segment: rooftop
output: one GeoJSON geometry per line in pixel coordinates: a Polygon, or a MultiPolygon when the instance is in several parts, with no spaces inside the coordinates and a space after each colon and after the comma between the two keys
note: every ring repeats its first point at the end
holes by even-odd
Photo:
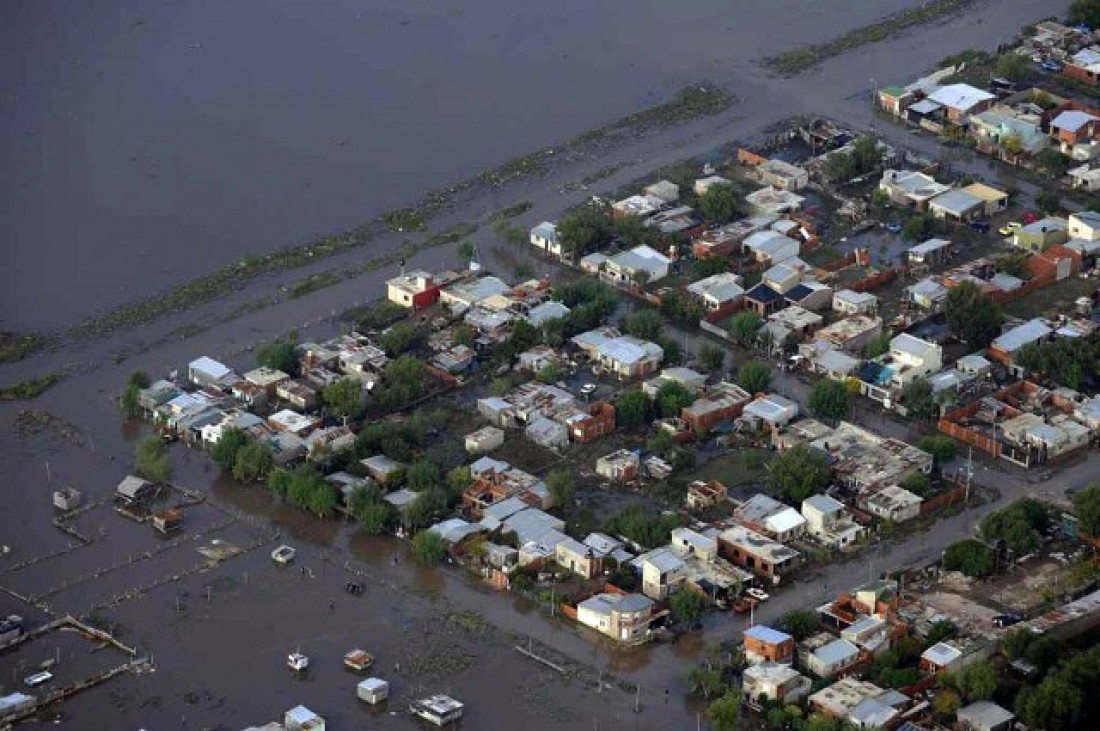
{"type": "Polygon", "coordinates": [[[964,83],[944,85],[928,96],[929,100],[950,108],[966,111],[983,102],[995,99],[995,95],[983,90],[964,83]]]}
{"type": "Polygon", "coordinates": [[[752,639],[762,643],[776,645],[789,641],[793,641],[793,637],[787,633],[762,625],[755,625],[743,631],[744,637],[752,639]]]}
{"type": "Polygon", "coordinates": [[[1100,118],[1082,111],[1070,109],[1062,112],[1051,121],[1051,127],[1075,133],[1090,123],[1100,121],[1100,118]]]}
{"type": "Polygon", "coordinates": [[[931,202],[931,206],[945,211],[952,215],[961,216],[974,209],[984,204],[983,199],[963,189],[955,189],[936,196],[931,202]]]}
{"type": "Polygon", "coordinates": [[[692,294],[719,303],[729,302],[735,300],[744,294],[744,290],[740,283],[741,279],[738,275],[728,272],[723,272],[697,281],[687,286],[687,291],[692,294]]]}
{"type": "Polygon", "coordinates": [[[1053,331],[1043,320],[1036,318],[1004,332],[991,342],[992,347],[1007,353],[1014,353],[1028,344],[1049,336],[1053,331]]]}
{"type": "Polygon", "coordinates": [[[747,552],[764,558],[773,564],[781,564],[797,557],[801,554],[796,550],[762,535],[742,526],[732,526],[721,532],[720,537],[725,542],[739,546],[747,552]]]}

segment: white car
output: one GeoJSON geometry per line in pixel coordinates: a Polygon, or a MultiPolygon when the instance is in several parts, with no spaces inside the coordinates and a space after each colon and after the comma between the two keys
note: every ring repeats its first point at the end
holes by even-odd
{"type": "Polygon", "coordinates": [[[579,390],[581,394],[586,396],[590,395],[596,391],[598,387],[597,384],[592,383],[588,383],[581,386],[579,390]]]}
{"type": "Polygon", "coordinates": [[[24,682],[27,686],[36,687],[49,681],[53,678],[53,674],[47,671],[42,671],[25,678],[24,682]]]}
{"type": "Polygon", "coordinates": [[[746,595],[758,601],[767,601],[771,596],[759,588],[750,588],[745,591],[746,595]]]}

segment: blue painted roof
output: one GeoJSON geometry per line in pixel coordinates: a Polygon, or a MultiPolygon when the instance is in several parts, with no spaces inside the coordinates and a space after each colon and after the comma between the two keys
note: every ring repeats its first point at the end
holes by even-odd
{"type": "Polygon", "coordinates": [[[782,297],[781,293],[762,283],[750,289],[745,295],[746,298],[750,298],[756,301],[764,303],[769,303],[777,300],[782,297]]]}

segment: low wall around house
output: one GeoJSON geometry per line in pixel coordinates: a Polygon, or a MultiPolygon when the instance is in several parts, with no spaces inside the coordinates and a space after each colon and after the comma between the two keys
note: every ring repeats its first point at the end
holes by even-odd
{"type": "Polygon", "coordinates": [[[890,268],[869,276],[850,284],[848,288],[856,292],[868,292],[883,286],[897,279],[898,275],[897,269],[890,268]]]}
{"type": "Polygon", "coordinates": [[[962,502],[966,496],[966,485],[960,485],[927,499],[923,500],[920,506],[920,514],[924,515],[941,510],[951,505],[962,502]]]}
{"type": "Polygon", "coordinates": [[[742,147],[737,150],[737,161],[742,164],[755,167],[768,162],[768,158],[762,156],[742,147]]]}

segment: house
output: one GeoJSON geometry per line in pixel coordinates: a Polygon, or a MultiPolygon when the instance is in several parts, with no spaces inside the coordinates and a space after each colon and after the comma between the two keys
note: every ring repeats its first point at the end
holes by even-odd
{"type": "Polygon", "coordinates": [[[938,195],[929,202],[929,209],[933,214],[937,218],[955,222],[964,222],[974,219],[984,213],[985,200],[963,189],[954,189],[938,195]]]}
{"type": "Polygon", "coordinates": [[[245,380],[240,380],[233,383],[230,392],[235,400],[249,408],[258,408],[263,406],[267,403],[269,396],[268,392],[262,388],[245,380]]]}
{"type": "Polygon", "coordinates": [[[687,559],[695,558],[705,562],[714,562],[718,557],[718,547],[716,538],[686,527],[677,527],[670,534],[670,544],[674,552],[681,557],[687,559]]]}
{"type": "Polygon", "coordinates": [[[832,635],[824,634],[811,639],[808,643],[807,651],[800,655],[803,667],[819,677],[828,678],[841,674],[859,662],[860,658],[860,651],[858,647],[847,640],[841,639],[833,639],[832,635]]]}
{"type": "Polygon", "coordinates": [[[643,193],[647,196],[658,198],[669,204],[676,202],[680,196],[680,186],[668,180],[661,180],[647,186],[643,189],[643,193]]]}
{"type": "Polygon", "coordinates": [[[654,604],[649,598],[636,594],[623,594],[601,593],[587,599],[577,605],[577,619],[581,624],[590,627],[619,642],[637,642],[647,640],[649,633],[649,626],[654,614],[654,604]]]}
{"type": "Polygon", "coordinates": [[[897,485],[890,485],[873,494],[866,499],[866,508],[868,512],[882,519],[895,523],[901,523],[919,516],[923,498],[897,485]]]}
{"type": "Polygon", "coordinates": [[[689,237],[702,232],[705,228],[702,220],[695,215],[694,210],[688,206],[679,206],[661,211],[651,216],[645,220],[643,225],[648,228],[653,228],[657,230],[664,236],[681,235],[689,237]]]}
{"type": "Polygon", "coordinates": [[[637,479],[640,466],[640,454],[623,448],[597,459],[595,468],[596,474],[618,483],[625,483],[637,479]]]}
{"type": "Polygon", "coordinates": [[[787,664],[764,662],[748,666],[742,673],[742,694],[748,704],[758,702],[761,697],[784,704],[795,704],[808,694],[812,686],[810,679],[802,675],[787,664]]]}
{"type": "Polygon", "coordinates": [[[893,388],[902,389],[909,383],[918,378],[924,378],[942,369],[942,346],[906,333],[902,333],[891,339],[889,353],[880,359],[888,373],[888,382],[893,388]]]}
{"type": "Polygon", "coordinates": [[[1082,239],[1088,241],[1100,241],[1100,213],[1089,211],[1081,211],[1069,215],[1068,221],[1068,234],[1071,239],[1082,239]]]}
{"type": "Polygon", "coordinates": [[[1023,152],[1032,156],[1049,145],[1050,139],[1043,130],[1041,116],[1031,111],[1022,111],[1017,108],[1005,106],[995,106],[969,118],[969,135],[977,141],[977,149],[989,153],[998,153],[1002,156],[1011,159],[1023,152]],[[1005,149],[1007,141],[1011,139],[1020,150],[1005,149]]]}
{"type": "Polygon", "coordinates": [[[116,488],[115,497],[126,503],[132,504],[141,502],[149,497],[156,492],[156,486],[151,482],[132,475],[129,475],[120,482],[116,488]]]}
{"type": "Polygon", "coordinates": [[[569,429],[563,424],[548,418],[539,416],[525,426],[525,436],[535,443],[545,448],[553,450],[560,450],[569,444],[569,429]]]}
{"type": "Polygon", "coordinates": [[[586,579],[590,579],[596,576],[602,568],[602,560],[596,556],[592,548],[572,538],[568,538],[555,546],[555,563],[564,568],[586,579]]]}
{"type": "Polygon", "coordinates": [[[384,455],[376,455],[371,457],[360,460],[360,463],[370,477],[379,483],[385,485],[394,480],[404,472],[405,465],[390,458],[384,455]]]}
{"type": "Polygon", "coordinates": [[[883,174],[878,189],[885,192],[892,203],[921,210],[927,209],[930,201],[937,196],[950,190],[950,186],[938,183],[935,179],[928,175],[919,172],[888,169],[883,174]]]}
{"type": "Polygon", "coordinates": [[[805,169],[778,159],[772,159],[756,167],[756,173],[761,182],[774,188],[786,191],[797,191],[809,185],[809,174],[805,169]]]}
{"type": "Polygon", "coordinates": [[[783,307],[787,304],[782,293],[764,283],[759,283],[744,293],[744,300],[745,308],[765,317],[783,307]]]}
{"type": "Polygon", "coordinates": [[[706,390],[705,394],[681,411],[680,417],[687,429],[697,434],[709,432],[722,422],[733,420],[740,416],[745,405],[751,401],[752,395],[736,384],[723,381],[706,390]]]}
{"type": "Polygon", "coordinates": [[[815,335],[816,340],[826,342],[840,350],[849,353],[860,353],[872,342],[881,337],[883,323],[880,317],[860,314],[849,316],[837,321],[832,324],[817,331],[815,335]]]}
{"type": "Polygon", "coordinates": [[[827,308],[831,305],[833,290],[829,285],[813,280],[807,280],[796,285],[785,292],[785,300],[792,306],[796,306],[806,310],[816,312],[827,308]]]}
{"type": "Polygon", "coordinates": [[[867,698],[862,701],[849,712],[847,719],[856,728],[871,731],[893,727],[901,716],[896,709],[877,699],[867,698]]]}
{"type": "Polygon", "coordinates": [[[537,374],[550,365],[561,365],[565,358],[560,351],[547,345],[537,345],[519,354],[516,369],[528,373],[537,374]]]}
{"type": "Polygon", "coordinates": [[[799,344],[798,353],[801,357],[805,358],[811,372],[822,374],[831,379],[843,381],[855,375],[860,367],[861,360],[848,354],[837,348],[829,341],[822,339],[816,339],[811,342],[799,344]]]}
{"type": "Polygon", "coordinates": [[[267,417],[267,423],[276,431],[289,433],[299,437],[302,437],[321,425],[321,420],[319,416],[304,415],[288,409],[283,409],[267,417]]]}
{"type": "Polygon", "coordinates": [[[993,216],[1007,209],[1009,196],[1007,192],[1002,191],[980,182],[975,182],[965,186],[962,190],[981,199],[983,203],[982,215],[987,216],[993,216]]]}
{"type": "Polygon", "coordinates": [[[695,511],[700,511],[708,509],[726,500],[728,496],[728,491],[726,486],[720,482],[713,480],[709,482],[697,480],[688,485],[685,503],[688,510],[695,511]]]}
{"type": "Polygon", "coordinates": [[[960,669],[963,652],[954,644],[947,642],[939,642],[923,652],[919,663],[921,670],[928,674],[937,674],[943,672],[955,671],[960,669]]]}
{"type": "Polygon", "coordinates": [[[579,443],[588,443],[615,430],[615,419],[616,411],[614,406],[606,401],[600,400],[583,409],[579,407],[571,412],[559,412],[555,418],[565,425],[572,441],[579,443]]]}
{"type": "Polygon", "coordinates": [[[1016,715],[991,701],[977,701],[962,708],[956,712],[956,720],[964,731],[1009,731],[1012,727],[1016,715]]]}
{"type": "Polygon", "coordinates": [[[948,294],[948,289],[936,279],[931,277],[925,277],[914,284],[907,286],[905,290],[909,301],[926,310],[936,312],[942,308],[948,294]]]}
{"type": "Polygon", "coordinates": [[[907,250],[907,258],[910,264],[921,264],[929,266],[934,266],[942,264],[949,260],[953,253],[952,243],[944,239],[934,238],[925,241],[907,250]]]}
{"type": "Polygon", "coordinates": [[[1065,76],[1093,86],[1100,84],[1100,46],[1090,46],[1077,52],[1065,63],[1062,72],[1065,76]]]}
{"type": "Polygon", "coordinates": [[[962,125],[970,115],[979,113],[990,106],[997,99],[995,95],[983,90],[964,83],[956,83],[940,87],[926,97],[931,101],[942,106],[949,121],[956,124],[962,125]]]}
{"type": "Polygon", "coordinates": [[[284,716],[283,724],[286,728],[286,731],[325,731],[326,726],[323,718],[304,706],[300,705],[287,711],[284,716]]]}
{"type": "Polygon", "coordinates": [[[723,272],[694,282],[686,287],[686,291],[701,304],[709,312],[735,308],[742,302],[744,290],[741,285],[742,279],[739,275],[728,272],[723,272]]]}
{"type": "Polygon", "coordinates": [[[645,284],[655,282],[667,276],[671,262],[669,258],[649,246],[642,245],[610,257],[606,262],[601,274],[602,277],[616,283],[636,283],[645,284]]]}
{"type": "Polygon", "coordinates": [[[212,445],[217,444],[227,429],[237,429],[251,433],[255,428],[264,423],[263,419],[253,414],[244,411],[232,410],[224,413],[219,420],[205,424],[199,430],[204,445],[212,445]]]}
{"type": "Polygon", "coordinates": [[[772,230],[764,230],[751,234],[744,239],[742,246],[743,250],[751,255],[756,262],[768,267],[784,262],[797,256],[801,247],[798,241],[772,230]]]}
{"type": "Polygon", "coordinates": [[[797,305],[792,305],[775,312],[768,316],[762,328],[762,333],[767,333],[771,338],[771,343],[777,347],[785,345],[789,339],[801,340],[821,327],[825,319],[820,315],[797,305]]]}
{"type": "Polygon", "coordinates": [[[292,407],[301,411],[306,411],[314,408],[317,402],[317,391],[304,383],[294,380],[286,380],[278,383],[275,388],[276,397],[292,407]]]}
{"type": "Polygon", "coordinates": [[[621,219],[630,216],[645,218],[654,214],[667,207],[666,202],[658,197],[650,195],[633,195],[612,204],[611,209],[612,218],[621,219]]]}
{"type": "Polygon", "coordinates": [[[771,628],[764,625],[755,625],[743,631],[744,653],[749,664],[756,664],[766,662],[789,664],[793,662],[796,647],[794,639],[791,635],[771,628]]]}
{"type": "Polygon", "coordinates": [[[865,292],[859,292],[849,289],[841,289],[833,292],[832,309],[840,314],[851,315],[873,315],[878,309],[878,298],[873,294],[865,292]]]}
{"type": "Polygon", "coordinates": [[[642,594],[655,600],[663,600],[680,588],[684,582],[684,561],[671,551],[663,550],[656,550],[642,557],[642,594]]]}
{"type": "Polygon", "coordinates": [[[551,300],[539,304],[527,311],[525,318],[528,322],[537,327],[541,326],[550,320],[565,318],[570,312],[570,308],[559,302],[551,300]]]}
{"type": "Polygon", "coordinates": [[[796,539],[805,532],[806,520],[795,509],[765,494],[759,493],[734,509],[733,519],[741,525],[781,542],[796,539]]]}
{"type": "Polygon", "coordinates": [[[609,259],[606,255],[598,252],[594,252],[581,258],[579,263],[581,268],[584,272],[592,275],[599,276],[603,271],[609,259]]]}
{"type": "Polygon", "coordinates": [[[702,391],[706,384],[707,376],[687,367],[665,368],[655,377],[643,383],[642,390],[651,398],[656,398],[662,386],[672,383],[682,386],[691,393],[696,394],[702,391]]]}
{"type": "Polygon", "coordinates": [[[244,373],[244,380],[262,389],[270,395],[274,395],[278,385],[289,380],[290,376],[286,373],[280,370],[263,366],[244,373]]]}
{"type": "Polygon", "coordinates": [[[182,392],[177,386],[169,381],[163,379],[152,383],[149,387],[139,391],[138,398],[138,403],[141,408],[147,411],[153,411],[164,404],[179,396],[182,392]]]}
{"type": "Polygon", "coordinates": [[[828,458],[837,482],[862,494],[867,494],[887,486],[901,483],[908,477],[918,473],[930,474],[933,464],[932,455],[916,447],[898,439],[883,436],[843,420],[830,433],[810,442],[810,446],[823,452],[828,458]]]}
{"type": "Polygon", "coordinates": [[[1005,331],[999,336],[993,340],[988,351],[990,358],[1006,365],[1012,365],[1016,355],[1021,349],[1030,344],[1042,341],[1052,335],[1053,330],[1043,319],[1035,318],[1022,324],[1005,331]]]}
{"type": "Polygon", "coordinates": [[[704,196],[710,188],[719,185],[731,185],[731,180],[717,175],[712,175],[696,180],[694,183],[693,190],[697,196],[704,196]]]}
{"type": "Polygon", "coordinates": [[[1075,109],[1068,109],[1058,114],[1050,123],[1050,135],[1067,149],[1078,144],[1087,143],[1100,136],[1100,117],[1075,109]]]}
{"type": "Polygon", "coordinates": [[[914,101],[915,97],[914,93],[895,85],[891,85],[879,89],[878,94],[878,102],[880,107],[886,112],[895,116],[901,116],[909,105],[914,101]]]}
{"type": "Polygon", "coordinates": [[[1100,191],[1100,166],[1092,165],[1085,163],[1078,167],[1068,170],[1067,174],[1070,179],[1072,188],[1076,190],[1083,190],[1087,192],[1095,192],[1100,191]]]}
{"type": "Polygon", "coordinates": [[[199,387],[209,387],[220,388],[228,384],[235,379],[235,375],[231,369],[223,364],[208,357],[204,356],[188,363],[188,381],[199,387]]]}
{"type": "Polygon", "coordinates": [[[1065,243],[1068,239],[1068,222],[1064,219],[1057,217],[1047,217],[1029,224],[1024,225],[1014,230],[1013,235],[1013,244],[1022,248],[1034,251],[1042,251],[1051,246],[1065,243]]]}
{"type": "Polygon", "coordinates": [[[806,262],[795,256],[784,261],[773,265],[762,273],[761,281],[777,291],[785,293],[793,287],[800,283],[807,277],[810,267],[806,262]]]}
{"type": "Polygon", "coordinates": [[[780,190],[770,187],[766,187],[746,195],[744,200],[750,207],[754,214],[779,216],[791,212],[800,210],[805,198],[788,190],[780,190]]]}
{"type": "Polygon", "coordinates": [[[828,686],[816,692],[809,697],[810,707],[818,713],[826,717],[833,718],[847,719],[853,710],[866,700],[881,698],[887,691],[870,682],[861,680],[852,676],[845,676],[828,686]]]}
{"type": "Polygon", "coordinates": [[[746,421],[752,426],[766,429],[773,432],[789,424],[799,414],[799,407],[797,403],[777,394],[768,394],[751,402],[744,407],[742,419],[746,421]]]}
{"type": "Polygon", "coordinates": [[[664,356],[664,350],[656,344],[629,336],[624,336],[611,328],[602,328],[582,333],[573,337],[571,342],[585,352],[590,360],[622,378],[635,378],[657,371],[664,356]]]}
{"type": "Polygon", "coordinates": [[[463,281],[453,284],[440,291],[439,300],[456,311],[469,309],[486,301],[510,291],[511,287],[501,279],[490,275],[463,281]]]}
{"type": "Polygon", "coordinates": [[[531,245],[555,256],[561,257],[562,251],[557,228],[554,223],[544,221],[530,229],[529,234],[529,241],[531,245]]]}
{"type": "Polygon", "coordinates": [[[387,297],[389,301],[407,308],[418,309],[430,306],[440,299],[440,285],[436,283],[432,274],[422,270],[413,270],[396,277],[387,280],[387,297]]]}
{"type": "Polygon", "coordinates": [[[799,562],[801,555],[798,551],[783,544],[742,526],[736,525],[725,529],[718,536],[719,553],[724,558],[734,564],[751,570],[754,574],[778,582],[779,578],[795,568],[799,562]]]}
{"type": "Polygon", "coordinates": [[[830,548],[843,549],[855,543],[864,533],[864,528],[855,522],[845,506],[833,498],[819,493],[802,501],[801,512],[806,521],[807,532],[824,545],[830,548]]]}
{"type": "Polygon", "coordinates": [[[777,216],[765,215],[745,218],[710,231],[705,232],[695,238],[692,243],[692,251],[695,258],[702,260],[714,257],[729,256],[738,252],[745,238],[756,232],[764,230],[776,221],[777,216]]]}
{"type": "Polygon", "coordinates": [[[459,518],[451,518],[430,526],[428,530],[440,536],[450,547],[461,543],[471,536],[487,532],[489,528],[479,523],[471,523],[459,518]]]}

